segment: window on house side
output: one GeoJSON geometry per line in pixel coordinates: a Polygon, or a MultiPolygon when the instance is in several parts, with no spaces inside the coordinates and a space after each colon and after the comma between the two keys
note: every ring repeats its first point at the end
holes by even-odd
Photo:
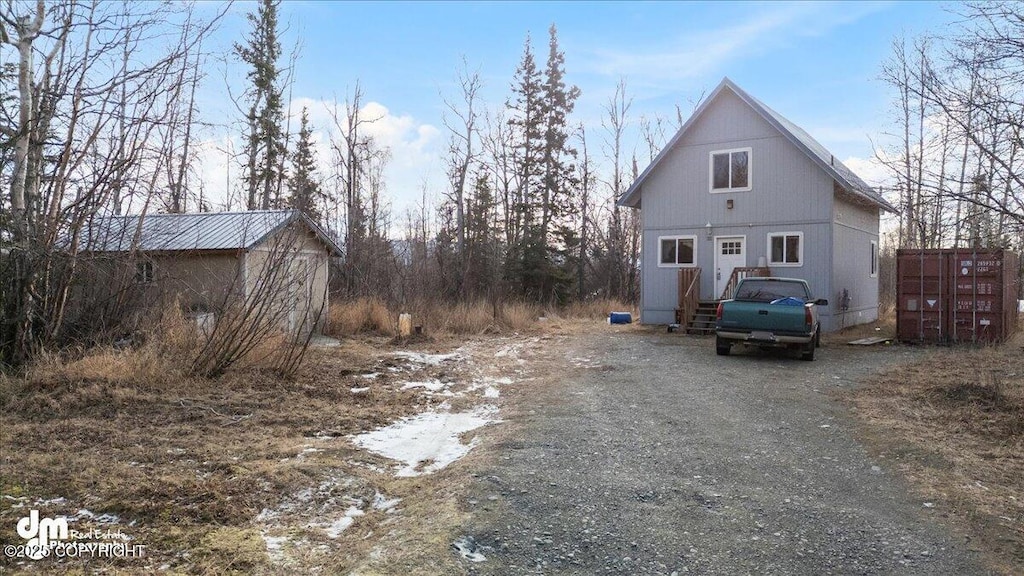
{"type": "Polygon", "coordinates": [[[878,273],[878,259],[879,255],[878,250],[878,243],[875,241],[870,241],[870,277],[877,277],[878,273]]]}
{"type": "Polygon", "coordinates": [[[679,266],[689,266],[694,264],[694,260],[696,236],[683,236],[681,237],[663,237],[659,238],[659,265],[668,267],[679,266]]]}
{"type": "Polygon", "coordinates": [[[747,190],[751,189],[750,180],[750,164],[751,148],[721,151],[715,151],[711,153],[711,183],[712,191],[728,191],[747,190]]]}
{"type": "Polygon", "coordinates": [[[149,283],[153,281],[153,267],[152,262],[146,261],[144,262],[136,262],[136,270],[135,279],[136,283],[149,283]]]}
{"type": "Polygon", "coordinates": [[[802,233],[782,233],[769,235],[769,252],[771,265],[784,265],[797,266],[802,265],[802,233]]]}

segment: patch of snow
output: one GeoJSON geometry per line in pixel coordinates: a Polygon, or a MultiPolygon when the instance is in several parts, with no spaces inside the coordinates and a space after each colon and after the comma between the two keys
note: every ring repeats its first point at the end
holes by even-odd
{"type": "MultiPolygon", "coordinates": [[[[443,468],[464,456],[477,444],[476,438],[468,444],[461,443],[459,435],[493,422],[497,409],[492,406],[481,406],[470,412],[452,413],[445,411],[432,411],[401,419],[388,426],[355,436],[352,440],[355,445],[388,458],[402,462],[406,465],[397,471],[396,476],[406,477],[432,473],[443,468]]],[[[444,410],[444,403],[440,408],[444,410]]]]}
{"type": "Polygon", "coordinates": [[[352,387],[354,388],[350,388],[350,392],[354,394],[359,394],[364,393],[370,390],[370,387],[352,387]]]}
{"type": "Polygon", "coordinates": [[[485,377],[480,379],[475,380],[463,390],[464,393],[470,393],[483,388],[485,389],[483,396],[491,398],[495,398],[499,397],[499,393],[497,389],[497,385],[509,385],[513,382],[511,378],[504,377],[500,378],[485,377]]]}
{"type": "Polygon", "coordinates": [[[381,511],[390,512],[397,504],[401,502],[401,498],[388,499],[383,495],[378,492],[376,492],[372,504],[372,508],[381,511]]]}
{"type": "Polygon", "coordinates": [[[456,540],[452,545],[455,550],[459,553],[461,557],[475,563],[486,561],[486,556],[478,551],[479,547],[475,541],[471,536],[463,536],[456,540]]]}
{"type": "Polygon", "coordinates": [[[283,547],[290,539],[286,536],[269,536],[265,533],[262,533],[267,553],[272,562],[278,563],[282,562],[285,558],[283,547]]]}
{"type": "Polygon", "coordinates": [[[380,374],[376,372],[372,372],[372,373],[363,374],[359,375],[360,378],[369,379],[374,379],[380,376],[380,374]]]}
{"type": "Polygon", "coordinates": [[[311,505],[317,505],[321,507],[335,504],[335,488],[340,487],[344,488],[352,485],[352,478],[340,479],[336,477],[330,477],[320,483],[316,488],[307,487],[283,498],[280,504],[274,509],[265,508],[256,516],[255,521],[266,525],[285,523],[289,516],[298,513],[302,513],[311,505]]]}
{"type": "Polygon", "coordinates": [[[323,452],[325,450],[318,448],[310,447],[307,445],[297,454],[296,458],[302,460],[308,454],[319,452],[323,452]]]}
{"type": "Polygon", "coordinates": [[[120,522],[120,518],[116,515],[104,513],[104,514],[97,515],[86,509],[80,509],[74,516],[68,517],[68,520],[74,521],[76,520],[87,519],[102,524],[112,524],[120,522]]]}
{"type": "Polygon", "coordinates": [[[346,460],[347,463],[366,468],[375,472],[382,474],[388,472],[386,469],[382,468],[371,463],[367,462],[352,460],[346,460]]]}
{"type": "Polygon", "coordinates": [[[339,537],[344,530],[351,526],[354,521],[354,518],[366,514],[358,506],[350,506],[343,516],[339,518],[326,528],[327,537],[334,539],[339,537]]]}
{"type": "Polygon", "coordinates": [[[516,358],[518,355],[518,346],[511,345],[502,348],[497,352],[493,355],[497,358],[505,357],[509,357],[516,358]]]}
{"type": "Polygon", "coordinates": [[[401,358],[418,364],[433,366],[437,366],[444,362],[462,359],[462,355],[457,352],[446,354],[431,354],[412,352],[397,352],[392,355],[397,358],[401,358]]]}
{"type": "Polygon", "coordinates": [[[433,392],[439,391],[449,386],[449,383],[444,383],[435,379],[421,382],[406,382],[401,388],[402,390],[421,387],[433,392]]]}

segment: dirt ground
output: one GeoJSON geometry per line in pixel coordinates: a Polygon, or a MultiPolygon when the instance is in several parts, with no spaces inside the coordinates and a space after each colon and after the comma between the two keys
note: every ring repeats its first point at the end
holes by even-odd
{"type": "MultiPolygon", "coordinates": [[[[936,449],[934,445],[965,435],[945,417],[922,418],[921,398],[936,406],[937,393],[898,388],[892,382],[930,381],[928,368],[949,372],[989,360],[906,346],[848,347],[845,340],[879,333],[872,327],[829,338],[815,363],[757,351],[716,358],[712,340],[641,327],[555,319],[533,332],[396,344],[386,338],[362,338],[319,349],[294,383],[258,371],[239,372],[213,383],[191,380],[121,381],[87,365],[33,380],[0,380],[0,547],[24,544],[13,527],[32,508],[49,517],[66,516],[74,529],[120,532],[146,547],[144,558],[19,559],[0,556],[0,573],[423,574],[761,573],[1013,573],[1021,567],[1020,433],[970,435],[969,448],[936,449]],[[355,436],[425,412],[470,410],[497,407],[492,423],[460,435],[469,455],[431,474],[399,476],[402,464],[354,445],[355,436]]],[[[1018,355],[981,381],[996,392],[1000,416],[1022,395],[1018,355]]]]}
{"type": "MultiPolygon", "coordinates": [[[[459,411],[476,405],[500,403],[499,383],[526,371],[514,351],[541,345],[548,335],[514,335],[397,343],[385,338],[359,338],[315,350],[295,382],[251,369],[214,381],[179,378],[121,378],[118,373],[142,364],[128,353],[112,351],[39,371],[30,378],[0,380],[0,547],[0,572],[73,573],[218,573],[263,574],[298,573],[431,574],[460,572],[459,558],[451,553],[452,531],[463,516],[453,495],[460,493],[466,477],[456,465],[429,475],[396,476],[396,462],[355,446],[352,437],[416,414],[459,411]],[[44,518],[67,517],[72,530],[122,534],[145,547],[143,558],[46,558],[39,560],[11,557],[24,542],[14,526],[34,508],[44,518]]],[[[485,433],[481,430],[464,435],[466,444],[485,433]]]]}
{"type": "Polygon", "coordinates": [[[1024,334],[1019,334],[1013,341],[997,347],[924,347],[915,361],[891,367],[838,397],[858,416],[859,438],[873,454],[906,479],[912,493],[925,501],[976,547],[984,551],[989,566],[1006,575],[1024,573],[1024,334]]]}
{"type": "Polygon", "coordinates": [[[917,361],[923,351],[901,346],[855,347],[828,340],[815,362],[802,362],[791,354],[751,350],[717,358],[712,339],[648,331],[629,333],[601,330],[547,351],[546,364],[560,367],[543,387],[518,397],[510,427],[504,429],[493,461],[479,467],[464,504],[469,514],[465,537],[486,561],[466,565],[471,574],[851,574],[988,574],[976,546],[946,526],[940,512],[908,490],[898,468],[871,455],[858,440],[859,421],[835,395],[889,368],[917,361]]]}

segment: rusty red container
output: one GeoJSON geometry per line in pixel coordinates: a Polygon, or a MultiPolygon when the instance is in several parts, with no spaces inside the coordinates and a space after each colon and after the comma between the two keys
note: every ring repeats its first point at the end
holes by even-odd
{"type": "Polygon", "coordinates": [[[1007,250],[975,249],[904,249],[897,252],[897,336],[901,341],[933,343],[947,342],[992,343],[1004,341],[1016,330],[1018,315],[1017,303],[1020,268],[1018,255],[1007,250]]]}

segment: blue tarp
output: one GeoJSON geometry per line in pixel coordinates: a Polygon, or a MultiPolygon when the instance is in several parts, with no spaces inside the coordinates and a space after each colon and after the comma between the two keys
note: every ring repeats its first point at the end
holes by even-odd
{"type": "Polygon", "coordinates": [[[797,306],[801,306],[805,305],[805,301],[799,298],[793,297],[787,297],[774,300],[769,303],[772,305],[797,306]]]}

